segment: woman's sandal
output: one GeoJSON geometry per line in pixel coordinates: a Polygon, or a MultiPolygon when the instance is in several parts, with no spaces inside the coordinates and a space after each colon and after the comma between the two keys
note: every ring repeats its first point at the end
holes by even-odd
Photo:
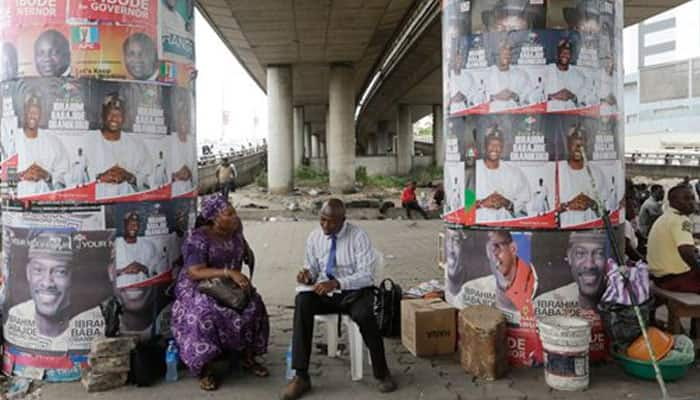
{"type": "Polygon", "coordinates": [[[253,359],[249,359],[242,362],[241,364],[243,368],[250,371],[255,375],[259,377],[265,377],[269,376],[269,370],[263,365],[259,363],[253,359]]]}
{"type": "Polygon", "coordinates": [[[218,389],[219,383],[213,374],[208,374],[200,378],[199,383],[201,389],[207,391],[213,391],[218,389]]]}

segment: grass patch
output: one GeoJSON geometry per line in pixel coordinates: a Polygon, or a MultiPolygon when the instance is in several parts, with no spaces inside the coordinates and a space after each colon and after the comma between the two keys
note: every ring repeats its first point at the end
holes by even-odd
{"type": "Polygon", "coordinates": [[[329,180],[328,173],[325,171],[308,166],[301,166],[296,169],[295,174],[295,183],[299,185],[306,186],[314,186],[327,185],[329,180]]]}

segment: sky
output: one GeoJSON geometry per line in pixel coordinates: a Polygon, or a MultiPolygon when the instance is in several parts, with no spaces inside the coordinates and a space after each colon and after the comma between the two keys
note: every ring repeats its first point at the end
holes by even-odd
{"type": "Polygon", "coordinates": [[[224,138],[227,143],[240,144],[259,141],[266,136],[267,126],[266,109],[267,111],[266,95],[243,68],[202,16],[197,10],[195,17],[196,35],[195,35],[197,79],[196,83],[197,121],[198,145],[217,142],[224,138]],[[223,126],[223,111],[229,112],[229,126],[223,126]]]}

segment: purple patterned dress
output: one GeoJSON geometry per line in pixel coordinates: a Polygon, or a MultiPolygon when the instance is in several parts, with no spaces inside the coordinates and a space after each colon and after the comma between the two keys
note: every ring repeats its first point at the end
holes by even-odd
{"type": "Polygon", "coordinates": [[[193,229],[185,241],[182,248],[184,266],[179,275],[175,291],[176,299],[172,308],[172,330],[179,349],[180,357],[194,375],[199,376],[204,366],[224,352],[233,350],[237,351],[250,350],[257,355],[266,353],[269,335],[269,322],[267,312],[261,297],[256,292],[246,309],[242,312],[221,306],[212,298],[197,291],[197,283],[189,278],[186,272],[189,266],[205,264],[211,268],[231,268],[240,270],[243,256],[243,239],[242,232],[235,233],[232,238],[227,240],[213,240],[208,237],[205,227],[193,229]]]}

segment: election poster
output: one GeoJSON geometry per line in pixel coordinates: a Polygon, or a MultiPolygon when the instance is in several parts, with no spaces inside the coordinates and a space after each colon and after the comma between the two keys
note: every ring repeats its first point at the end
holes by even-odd
{"type": "Polygon", "coordinates": [[[483,0],[479,1],[457,1],[462,7],[471,9],[471,28],[473,33],[490,32],[499,32],[522,31],[532,29],[545,29],[546,17],[545,1],[541,0],[483,0]]]}
{"type": "Polygon", "coordinates": [[[590,352],[592,361],[601,361],[607,358],[608,343],[597,311],[597,305],[604,292],[607,261],[611,254],[611,244],[605,232],[600,230],[569,232],[545,232],[475,231],[448,229],[446,233],[445,250],[447,265],[445,269],[446,300],[457,308],[479,304],[494,306],[503,312],[508,322],[509,361],[516,366],[535,366],[543,363],[542,347],[537,333],[536,319],[545,316],[578,316],[592,323],[592,336],[590,352]]]}
{"type": "Polygon", "coordinates": [[[193,225],[194,201],[189,199],[175,201],[116,204],[107,206],[106,213],[107,226],[116,230],[114,267],[110,273],[116,296],[122,301],[124,312],[121,321],[121,331],[148,337],[154,327],[157,332],[167,333],[169,329],[169,300],[166,290],[179,270],[181,263],[180,245],[187,229],[193,225]]]}
{"type": "Polygon", "coordinates": [[[194,0],[158,0],[159,55],[161,59],[166,60],[175,61],[188,64],[193,64],[195,59],[194,44],[194,0]]]}
{"type": "Polygon", "coordinates": [[[160,63],[158,57],[156,25],[140,26],[106,25],[87,24],[70,26],[73,76],[82,77],[92,77],[106,79],[122,79],[138,81],[152,81],[158,79],[160,63]]]}
{"type": "Polygon", "coordinates": [[[194,128],[194,99],[191,90],[154,83],[99,81],[90,79],[54,78],[26,78],[2,84],[2,117],[4,121],[0,143],[3,154],[3,197],[40,201],[116,202],[138,200],[159,200],[174,197],[195,197],[197,180],[197,165],[194,128]]]}
{"type": "Polygon", "coordinates": [[[3,365],[6,373],[35,377],[51,380],[75,380],[79,378],[81,369],[84,365],[84,358],[80,357],[88,352],[92,340],[103,334],[104,322],[98,305],[112,295],[112,287],[109,280],[108,271],[114,261],[112,248],[114,232],[107,230],[76,230],[68,228],[20,228],[4,226],[3,237],[7,254],[8,283],[3,317],[3,333],[7,345],[4,350],[3,365]]]}
{"type": "Polygon", "coordinates": [[[63,24],[66,19],[66,10],[67,0],[5,0],[3,3],[4,14],[2,19],[9,25],[2,25],[3,29],[10,26],[21,27],[63,24]]]}
{"type": "Polygon", "coordinates": [[[16,30],[11,42],[16,46],[18,65],[17,77],[65,77],[75,73],[71,69],[71,64],[73,57],[70,40],[71,28],[61,22],[50,25],[27,26],[16,30]]]}
{"type": "MultiPolygon", "coordinates": [[[[474,176],[475,202],[471,208],[465,209],[465,224],[539,229],[540,228],[556,228],[556,158],[555,137],[546,134],[544,116],[540,115],[492,115],[488,116],[471,117],[465,122],[463,144],[458,147],[468,152],[471,148],[473,142],[476,148],[474,160],[474,176]]],[[[462,158],[470,158],[468,154],[462,158]]]]}
{"type": "Polygon", "coordinates": [[[158,5],[157,0],[123,0],[117,1],[111,0],[68,0],[69,4],[69,18],[71,22],[96,21],[104,25],[104,23],[115,23],[123,25],[150,26],[155,26],[158,22],[157,17],[158,5]]]}
{"type": "Polygon", "coordinates": [[[607,130],[611,128],[595,118],[572,116],[549,117],[547,130],[556,135],[558,144],[557,163],[559,210],[559,223],[561,228],[572,229],[599,228],[603,226],[602,216],[605,211],[609,214],[612,224],[621,224],[624,220],[624,169],[619,157],[619,135],[607,130]]]}

